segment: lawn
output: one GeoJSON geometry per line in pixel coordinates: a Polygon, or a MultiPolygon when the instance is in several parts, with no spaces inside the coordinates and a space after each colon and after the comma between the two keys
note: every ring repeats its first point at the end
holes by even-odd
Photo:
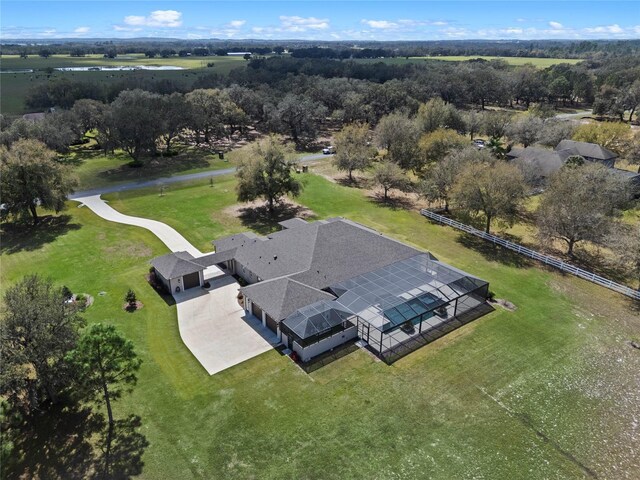
{"type": "MultiPolygon", "coordinates": [[[[308,375],[274,350],[210,378],[180,342],[174,308],[158,297],[144,281],[148,259],[167,250],[148,232],[132,227],[108,223],[70,202],[68,227],[48,228],[42,235],[10,233],[3,243],[2,288],[29,272],[40,272],[73,289],[96,295],[96,304],[85,313],[89,321],[112,321],[131,338],[144,362],[136,390],[115,404],[118,419],[131,412],[142,416],[140,431],[148,441],[141,478],[255,478],[266,479],[425,478],[637,478],[640,474],[637,452],[640,444],[632,419],[640,417],[639,380],[640,354],[626,343],[632,338],[640,339],[640,315],[625,299],[594,285],[531,265],[520,258],[464,238],[449,228],[433,225],[414,212],[390,209],[366,198],[360,190],[338,186],[316,175],[304,174],[305,190],[298,201],[313,210],[318,218],[343,215],[430,251],[444,260],[489,280],[498,297],[509,299],[518,307],[513,313],[500,309],[388,366],[360,350],[308,375]],[[122,311],[123,296],[132,287],[145,307],[132,315],[122,311]]],[[[151,189],[108,195],[111,206],[125,213],[145,216],[170,223],[201,249],[213,238],[249,227],[223,211],[234,203],[234,179],[228,176],[209,184],[174,185],[163,198],[151,189]]],[[[52,463],[69,477],[82,471],[65,470],[70,454],[64,442],[52,442],[42,428],[18,445],[26,459],[9,464],[12,477],[29,466],[29,473],[51,478],[52,463]]]]}
{"type": "Polygon", "coordinates": [[[69,154],[64,157],[64,162],[70,165],[79,182],[77,190],[81,190],[112,185],[117,185],[135,181],[144,181],[158,178],[195,173],[203,171],[231,168],[235,165],[236,152],[227,153],[224,160],[220,160],[217,154],[212,154],[200,149],[190,148],[179,146],[174,149],[180,153],[175,156],[146,159],[142,167],[131,167],[132,158],[123,151],[117,151],[113,154],[105,155],[102,151],[83,148],[74,148],[69,154]]]}

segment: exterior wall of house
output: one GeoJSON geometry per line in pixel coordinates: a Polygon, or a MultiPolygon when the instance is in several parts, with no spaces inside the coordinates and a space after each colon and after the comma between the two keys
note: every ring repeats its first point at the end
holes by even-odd
{"type": "Polygon", "coordinates": [[[293,349],[300,357],[303,362],[305,362],[320,354],[332,349],[344,343],[357,337],[357,326],[352,326],[329,337],[325,338],[314,344],[304,347],[300,346],[297,342],[293,342],[293,349]]]}
{"type": "Polygon", "coordinates": [[[234,261],[235,265],[235,273],[241,277],[249,284],[258,283],[258,277],[254,273],[247,269],[243,266],[234,261]]]}
{"type": "Polygon", "coordinates": [[[156,271],[155,274],[158,281],[164,286],[165,290],[167,290],[169,293],[171,290],[171,288],[169,280],[165,279],[160,273],[156,271]]]}

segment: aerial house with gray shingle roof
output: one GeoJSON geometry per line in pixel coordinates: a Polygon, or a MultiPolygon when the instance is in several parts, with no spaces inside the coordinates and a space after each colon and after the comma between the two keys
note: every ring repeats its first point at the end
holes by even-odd
{"type": "Polygon", "coordinates": [[[214,240],[215,253],[194,260],[202,266],[217,264],[248,283],[240,289],[245,310],[258,318],[304,361],[359,337],[373,351],[385,359],[393,359],[413,349],[426,339],[450,330],[491,310],[485,302],[488,294],[488,283],[439,261],[431,255],[383,235],[366,227],[340,217],[309,223],[298,218],[281,222],[282,230],[263,237],[248,232],[214,240]]]}

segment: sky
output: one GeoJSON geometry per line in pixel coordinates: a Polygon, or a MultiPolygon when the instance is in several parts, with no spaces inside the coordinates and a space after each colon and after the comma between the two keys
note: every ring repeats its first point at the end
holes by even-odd
{"type": "Polygon", "coordinates": [[[640,39],[640,1],[496,1],[338,1],[332,0],[278,1],[118,1],[55,1],[3,0],[0,4],[0,38],[4,40],[15,38],[45,39],[66,38],[111,38],[156,37],[191,39],[277,39],[336,40],[376,40],[505,39],[640,39]]]}

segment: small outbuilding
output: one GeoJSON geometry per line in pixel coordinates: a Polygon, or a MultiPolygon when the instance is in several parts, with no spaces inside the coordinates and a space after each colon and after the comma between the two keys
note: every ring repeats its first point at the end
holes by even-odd
{"type": "Polygon", "coordinates": [[[185,251],[181,251],[154,258],[151,262],[155,272],[156,278],[165,288],[169,293],[177,293],[188,289],[202,286],[204,283],[204,274],[205,267],[195,262],[195,258],[189,253],[185,251]]]}

